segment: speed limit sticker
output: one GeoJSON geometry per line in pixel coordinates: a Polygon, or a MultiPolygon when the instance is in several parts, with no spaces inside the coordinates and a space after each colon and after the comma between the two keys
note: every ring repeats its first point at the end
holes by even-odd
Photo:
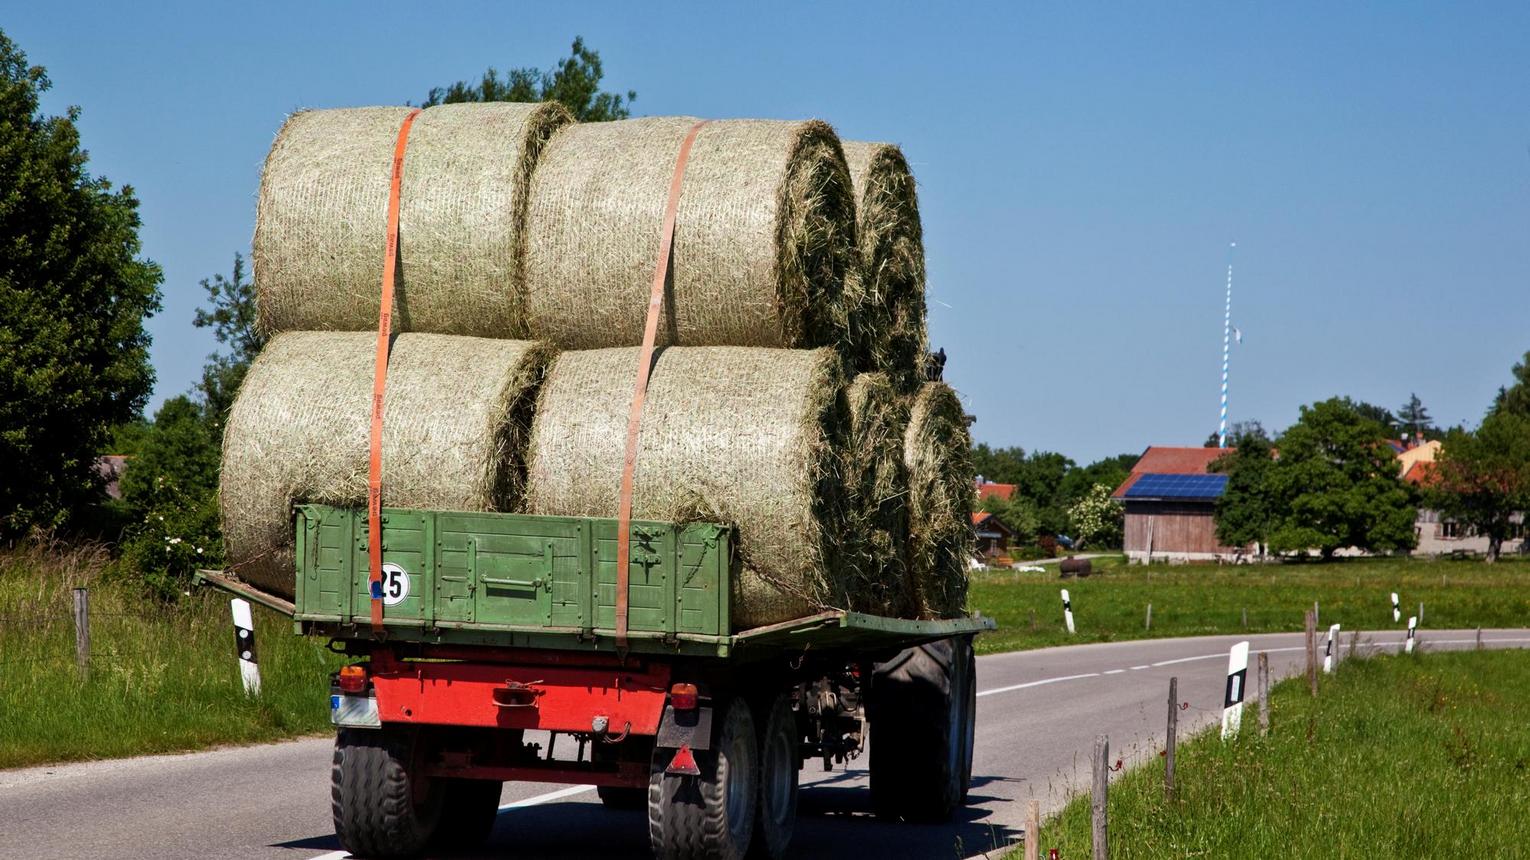
{"type": "Polygon", "coordinates": [[[384,605],[393,606],[400,604],[408,597],[410,586],[409,573],[396,563],[388,562],[382,565],[381,572],[381,584],[382,598],[384,605]]]}

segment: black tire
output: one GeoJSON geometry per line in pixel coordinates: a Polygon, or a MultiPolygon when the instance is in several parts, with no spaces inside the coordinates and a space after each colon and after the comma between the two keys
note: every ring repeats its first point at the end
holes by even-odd
{"type": "Polygon", "coordinates": [[[971,782],[975,740],[976,700],[977,689],[975,653],[970,636],[956,640],[959,658],[955,665],[960,666],[965,665],[965,672],[958,676],[965,689],[965,695],[958,700],[964,705],[962,716],[963,731],[962,736],[963,749],[959,804],[963,806],[967,803],[971,782]]]}
{"type": "Polygon", "coordinates": [[[781,694],[773,702],[761,735],[760,752],[760,788],[752,856],[761,860],[777,860],[785,856],[793,834],[798,804],[800,751],[797,717],[790,694],[781,694]]]}
{"type": "Polygon", "coordinates": [[[726,704],[719,703],[711,750],[693,752],[700,776],[668,775],[664,772],[676,751],[657,747],[652,757],[648,795],[648,819],[651,850],[658,860],[743,860],[750,849],[756,816],[759,753],[754,721],[749,708],[741,698],[726,704]]]}
{"type": "Polygon", "coordinates": [[[640,810],[646,807],[648,795],[648,789],[611,786],[599,786],[596,791],[602,803],[606,808],[616,810],[640,810]]]}
{"type": "Polygon", "coordinates": [[[443,797],[441,815],[429,847],[451,851],[462,851],[480,847],[488,841],[496,824],[503,784],[497,781],[458,779],[441,780],[443,797]]]}
{"type": "Polygon", "coordinates": [[[343,847],[355,856],[365,858],[404,858],[416,856],[426,848],[440,819],[444,794],[441,782],[430,786],[417,786],[412,767],[413,738],[379,731],[342,729],[337,735],[332,768],[332,808],[335,830],[343,847]]]}
{"type": "Polygon", "coordinates": [[[874,669],[869,706],[871,727],[870,766],[871,797],[874,810],[880,817],[927,823],[945,822],[964,798],[970,749],[967,715],[971,684],[964,639],[947,639],[909,649],[874,669]]]}

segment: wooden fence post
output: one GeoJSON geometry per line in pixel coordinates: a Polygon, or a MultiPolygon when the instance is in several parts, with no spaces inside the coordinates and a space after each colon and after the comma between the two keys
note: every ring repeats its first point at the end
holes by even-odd
{"type": "Polygon", "coordinates": [[[1146,610],[1145,629],[1150,631],[1152,622],[1152,603],[1148,602],[1146,610]]]}
{"type": "Polygon", "coordinates": [[[88,600],[88,589],[76,587],[73,591],[73,617],[75,628],[75,641],[77,665],[82,675],[88,678],[90,653],[90,638],[88,600]]]}
{"type": "Polygon", "coordinates": [[[1246,629],[1248,626],[1248,617],[1247,608],[1243,606],[1242,613],[1242,627],[1246,629]]]}
{"type": "Polygon", "coordinates": [[[1260,736],[1268,736],[1270,723],[1269,682],[1269,662],[1267,652],[1260,652],[1257,661],[1257,669],[1259,692],[1259,710],[1258,719],[1260,736]]]}
{"type": "Polygon", "coordinates": [[[1476,650],[1481,650],[1484,648],[1482,636],[1482,630],[1479,626],[1476,631],[1476,650]]]}
{"type": "Polygon", "coordinates": [[[1177,738],[1177,716],[1179,709],[1177,690],[1177,676],[1170,678],[1169,688],[1165,756],[1165,777],[1164,788],[1166,798],[1172,799],[1174,794],[1176,742],[1177,738]]]}
{"type": "Polygon", "coordinates": [[[1034,799],[1029,801],[1024,834],[1024,860],[1039,860],[1040,851],[1039,844],[1040,824],[1039,801],[1034,799]]]}
{"type": "Polygon", "coordinates": [[[1318,693],[1318,688],[1316,652],[1316,619],[1313,612],[1308,611],[1305,616],[1306,669],[1311,695],[1315,697],[1318,693]]]}
{"type": "Polygon", "coordinates": [[[1108,813],[1109,745],[1107,736],[1099,735],[1096,740],[1093,761],[1092,812],[1092,840],[1094,860],[1109,860],[1108,838],[1108,813]]]}

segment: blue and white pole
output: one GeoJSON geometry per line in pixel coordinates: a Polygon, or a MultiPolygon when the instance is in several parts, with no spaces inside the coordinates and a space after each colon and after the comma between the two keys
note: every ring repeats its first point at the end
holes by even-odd
{"type": "MultiPolygon", "coordinates": [[[[1231,337],[1232,336],[1231,313],[1232,280],[1233,276],[1232,264],[1230,260],[1227,269],[1222,366],[1219,434],[1219,447],[1224,449],[1227,445],[1228,406],[1228,391],[1231,337]]],[[[1237,247],[1235,242],[1230,244],[1230,249],[1237,247]]]]}

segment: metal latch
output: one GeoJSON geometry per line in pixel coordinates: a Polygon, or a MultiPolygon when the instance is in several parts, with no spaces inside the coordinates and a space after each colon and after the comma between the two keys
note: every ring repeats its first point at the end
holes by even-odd
{"type": "Polygon", "coordinates": [[[545,692],[534,687],[544,681],[521,682],[507,680],[504,687],[494,689],[491,695],[495,705],[502,708],[536,708],[536,699],[545,692]]]}

